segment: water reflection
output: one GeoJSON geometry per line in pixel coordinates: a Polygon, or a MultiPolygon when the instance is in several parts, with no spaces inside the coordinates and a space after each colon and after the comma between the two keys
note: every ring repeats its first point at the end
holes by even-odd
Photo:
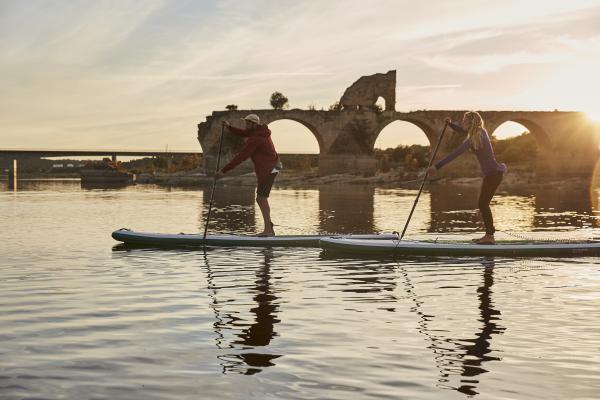
{"type": "Polygon", "coordinates": [[[121,190],[125,189],[129,186],[132,184],[115,182],[111,183],[107,182],[85,182],[81,181],[81,189],[86,190],[121,190]]]}
{"type": "Polygon", "coordinates": [[[592,226],[596,227],[600,226],[599,221],[591,217],[594,214],[592,200],[588,187],[579,188],[574,190],[561,190],[555,187],[549,188],[543,187],[536,190],[535,195],[535,213],[533,219],[533,226],[537,228],[578,227],[592,226]]]}
{"type": "MultiPolygon", "coordinates": [[[[74,191],[80,189],[80,180],[73,178],[64,178],[62,179],[18,179],[16,188],[13,192],[43,191],[59,191],[57,192],[74,191]]],[[[5,191],[13,191],[8,185],[8,181],[0,181],[0,192],[5,191]]]]}
{"type": "MultiPolygon", "coordinates": [[[[498,226],[511,227],[507,230],[524,230],[554,228],[578,228],[590,226],[600,227],[600,221],[594,217],[594,206],[587,187],[580,188],[576,190],[562,190],[557,187],[538,187],[533,192],[516,189],[512,192],[505,191],[495,196],[492,203],[492,209],[498,226]]],[[[480,188],[476,186],[449,186],[433,185],[429,188],[431,221],[428,232],[434,233],[481,230],[483,226],[477,207],[477,202],[480,188]]]]}
{"type": "Polygon", "coordinates": [[[438,333],[442,331],[430,326],[436,317],[430,312],[423,312],[424,301],[417,295],[418,289],[413,283],[408,272],[405,268],[400,268],[400,273],[405,285],[405,290],[414,305],[410,310],[419,316],[418,331],[430,341],[430,348],[434,354],[434,359],[440,374],[438,381],[438,387],[457,391],[470,396],[478,395],[477,386],[480,381],[480,375],[489,372],[483,365],[490,361],[498,361],[502,359],[490,355],[491,351],[491,341],[493,336],[504,332],[505,328],[500,325],[501,313],[494,308],[494,303],[492,299],[494,279],[494,258],[489,258],[482,261],[482,281],[477,290],[478,306],[480,329],[469,338],[456,338],[438,333]],[[458,377],[459,382],[453,386],[452,382],[455,377],[458,377]]]}
{"type": "Polygon", "coordinates": [[[450,187],[446,185],[431,185],[429,188],[431,221],[427,232],[436,232],[441,233],[445,232],[466,230],[471,231],[475,229],[479,229],[482,225],[481,219],[477,210],[477,202],[479,194],[479,187],[450,187]]]}
{"type": "MultiPolygon", "coordinates": [[[[224,187],[218,187],[214,194],[213,203],[213,210],[211,217],[209,232],[214,233],[254,233],[256,230],[255,213],[255,192],[253,188],[249,187],[234,188],[224,187]]],[[[203,231],[211,193],[211,188],[205,188],[202,203],[198,205],[202,211],[198,213],[200,217],[199,226],[203,231]]]]}
{"type": "Polygon", "coordinates": [[[374,220],[374,200],[375,188],[367,186],[353,185],[349,188],[333,185],[319,187],[319,231],[331,233],[352,233],[365,232],[369,233],[375,231],[374,220]]]}
{"type": "MultiPolygon", "coordinates": [[[[229,352],[218,357],[224,374],[231,373],[237,373],[247,375],[253,375],[265,368],[274,365],[273,360],[282,356],[270,353],[265,349],[276,335],[275,324],[279,323],[277,299],[271,288],[271,262],[273,258],[272,249],[262,250],[263,261],[256,270],[254,283],[251,289],[254,295],[253,300],[256,305],[249,310],[252,315],[253,322],[251,323],[239,316],[243,313],[235,307],[236,299],[229,299],[223,296],[224,286],[219,286],[216,281],[220,278],[210,266],[209,258],[205,253],[205,263],[208,275],[208,279],[211,301],[211,307],[215,313],[214,331],[217,336],[216,341],[218,349],[239,350],[239,352],[229,352]],[[226,331],[236,332],[232,338],[227,337],[226,331]]],[[[239,277],[224,275],[235,282],[239,282],[239,277]]],[[[239,289],[241,285],[237,283],[232,285],[239,289]]]]}
{"type": "MultiPolygon", "coordinates": [[[[274,191],[272,202],[272,211],[281,234],[320,233],[365,233],[397,230],[401,228],[407,215],[406,207],[411,207],[414,193],[405,191],[377,190],[371,186],[347,185],[322,186],[318,190],[318,203],[311,201],[312,197],[298,189],[304,195],[292,196],[274,191]],[[312,215],[317,215],[317,221],[313,222],[312,215]],[[304,206],[312,209],[297,209],[304,206]]],[[[539,229],[568,229],[600,226],[600,219],[594,216],[595,211],[587,187],[577,191],[561,191],[556,188],[539,188],[533,194],[519,191],[515,194],[507,192],[500,193],[494,198],[492,206],[497,227],[501,231],[523,231],[539,229]]],[[[422,197],[409,229],[409,234],[418,231],[432,233],[470,232],[482,230],[483,225],[477,206],[479,186],[432,185],[422,197]]],[[[263,221],[257,221],[258,212],[253,187],[222,187],[216,191],[210,232],[217,233],[212,227],[218,227],[218,232],[254,234],[263,221]]],[[[210,195],[207,187],[201,208],[203,212],[198,224],[202,228],[210,195]]]]}
{"type": "MultiPolygon", "coordinates": [[[[390,307],[384,309],[388,311],[395,311],[395,307],[394,303],[398,300],[395,292],[397,285],[395,274],[396,267],[392,264],[381,263],[369,264],[360,264],[359,268],[355,265],[346,265],[342,263],[336,267],[342,270],[343,274],[336,274],[336,278],[343,280],[342,286],[339,290],[345,293],[354,293],[362,296],[356,297],[362,301],[368,302],[389,303],[390,307]],[[365,298],[364,294],[372,295],[365,298]]],[[[326,260],[335,259],[335,256],[327,253],[321,253],[320,258],[326,260]]]]}
{"type": "MultiPolygon", "coordinates": [[[[417,190],[377,189],[373,186],[357,185],[326,185],[314,190],[291,190],[273,189],[272,210],[280,234],[305,234],[317,232],[344,233],[365,233],[381,231],[401,230],[417,190]]],[[[492,206],[499,230],[514,231],[568,229],[600,226],[598,214],[598,193],[586,187],[567,190],[551,186],[534,188],[504,189],[493,199],[492,206]]],[[[409,227],[409,234],[424,233],[472,232],[483,228],[477,205],[479,186],[471,186],[432,184],[422,196],[409,227]]],[[[263,225],[255,201],[255,192],[253,186],[219,186],[215,194],[210,232],[254,234],[263,225]]],[[[87,191],[98,187],[81,186],[79,179],[67,180],[19,180],[19,192],[40,191],[67,192],[87,191]]],[[[198,230],[203,230],[211,188],[205,188],[203,199],[197,207],[199,217],[197,223],[198,230]]],[[[119,188],[102,187],[103,191],[126,192],[156,191],[157,187],[144,185],[119,188]]],[[[183,191],[176,188],[159,188],[162,192],[183,191]]],[[[6,182],[1,182],[0,191],[7,191],[6,182]]]]}

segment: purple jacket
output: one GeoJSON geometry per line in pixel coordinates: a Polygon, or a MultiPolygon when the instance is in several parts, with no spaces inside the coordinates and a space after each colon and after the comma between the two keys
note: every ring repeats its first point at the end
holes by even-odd
{"type": "MultiPolygon", "coordinates": [[[[505,173],[507,172],[507,166],[503,163],[498,163],[495,158],[494,152],[488,134],[485,129],[481,129],[481,147],[477,150],[472,149],[469,139],[467,139],[447,156],[435,164],[436,169],[440,169],[447,164],[463,153],[468,149],[471,149],[477,158],[480,166],[481,172],[484,177],[498,171],[505,173]]],[[[450,127],[454,130],[463,133],[467,133],[460,125],[453,123],[449,123],[450,127]]]]}

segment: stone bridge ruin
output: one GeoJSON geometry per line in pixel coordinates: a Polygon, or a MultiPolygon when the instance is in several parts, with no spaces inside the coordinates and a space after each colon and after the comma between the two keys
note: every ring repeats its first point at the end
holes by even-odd
{"type": "MultiPolygon", "coordinates": [[[[226,120],[235,123],[250,113],[257,114],[263,123],[269,124],[275,121],[286,119],[298,122],[307,128],[315,137],[319,146],[319,174],[324,175],[342,173],[373,174],[377,166],[374,149],[375,143],[382,130],[394,121],[407,121],[417,126],[424,132],[432,146],[438,142],[446,116],[459,121],[465,110],[433,110],[406,112],[395,112],[396,70],[388,73],[362,77],[349,87],[340,98],[340,110],[250,110],[216,111],[198,126],[198,138],[204,154],[204,167],[208,174],[214,171],[222,121],[226,120]],[[375,104],[380,96],[385,100],[385,110],[378,109],[375,104]]],[[[491,135],[503,122],[512,121],[525,126],[537,141],[537,162],[536,173],[538,177],[591,176],[599,155],[597,128],[583,113],[551,111],[481,111],[487,130],[491,135]]],[[[243,140],[227,134],[224,139],[222,159],[227,160],[243,145],[243,140]]],[[[440,154],[445,154],[462,141],[464,136],[447,133],[441,143],[440,154]]],[[[447,169],[451,174],[453,164],[457,166],[458,162],[449,165],[447,169]]]]}

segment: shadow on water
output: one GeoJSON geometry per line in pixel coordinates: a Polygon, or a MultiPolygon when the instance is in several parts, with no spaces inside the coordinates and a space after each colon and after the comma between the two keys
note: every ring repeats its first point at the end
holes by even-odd
{"type": "Polygon", "coordinates": [[[275,365],[273,360],[282,356],[260,351],[270,344],[272,339],[277,335],[273,327],[281,321],[277,318],[278,307],[276,303],[277,299],[271,288],[271,263],[273,256],[271,249],[265,249],[261,251],[265,259],[255,271],[255,281],[252,290],[254,294],[253,301],[257,304],[249,310],[253,316],[254,322],[250,324],[235,315],[236,311],[228,312],[223,310],[232,299],[222,299],[220,295],[220,287],[216,282],[219,277],[210,266],[209,258],[206,252],[204,256],[211,306],[215,316],[213,327],[216,337],[216,344],[219,349],[230,351],[235,350],[239,351],[218,356],[223,374],[232,373],[251,375],[261,372],[265,368],[275,365]],[[235,338],[228,339],[222,331],[239,330],[240,326],[245,326],[235,334],[235,338]],[[244,351],[249,349],[253,351],[244,351]]]}
{"type": "Polygon", "coordinates": [[[409,272],[406,268],[399,268],[400,275],[404,281],[405,290],[414,305],[411,309],[419,318],[418,327],[418,332],[424,335],[430,342],[429,348],[433,351],[435,362],[440,373],[438,381],[438,387],[457,391],[470,396],[478,395],[477,386],[479,382],[477,377],[490,371],[484,368],[484,363],[491,361],[501,361],[501,359],[490,355],[491,340],[493,336],[504,332],[505,328],[500,325],[501,313],[494,308],[494,303],[492,299],[494,279],[494,271],[495,263],[493,258],[486,258],[482,263],[482,281],[477,290],[479,321],[482,325],[472,338],[453,338],[439,334],[439,330],[431,329],[430,324],[436,317],[430,313],[425,313],[422,309],[424,301],[420,299],[417,293],[418,289],[411,279],[409,272]],[[456,375],[460,376],[458,385],[452,385],[451,378],[456,375]]]}

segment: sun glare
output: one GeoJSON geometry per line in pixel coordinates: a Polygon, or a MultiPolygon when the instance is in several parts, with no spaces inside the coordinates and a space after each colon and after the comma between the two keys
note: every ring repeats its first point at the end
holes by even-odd
{"type": "Polygon", "coordinates": [[[593,110],[589,111],[586,111],[585,113],[588,117],[591,120],[597,123],[600,123],[600,110],[593,110]]]}

